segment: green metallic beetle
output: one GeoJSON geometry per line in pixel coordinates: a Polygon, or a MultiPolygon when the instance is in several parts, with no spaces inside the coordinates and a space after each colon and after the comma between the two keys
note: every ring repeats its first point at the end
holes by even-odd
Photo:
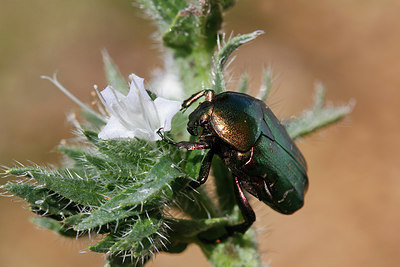
{"type": "Polygon", "coordinates": [[[282,125],[272,112],[270,108],[261,101],[246,94],[234,92],[225,92],[217,95],[211,90],[202,90],[183,102],[181,110],[185,110],[201,97],[205,96],[205,102],[200,103],[198,107],[190,114],[187,129],[192,136],[199,136],[199,142],[180,142],[176,143],[162,138],[171,144],[190,150],[209,149],[201,165],[198,180],[191,183],[191,187],[197,187],[206,182],[210,170],[212,159],[215,154],[219,156],[230,170],[234,177],[233,181],[236,199],[244,219],[243,223],[226,227],[229,235],[238,232],[244,233],[253,223],[256,217],[242,189],[244,189],[276,211],[285,214],[291,214],[303,206],[305,193],[308,187],[307,168],[305,160],[301,153],[282,125]]]}

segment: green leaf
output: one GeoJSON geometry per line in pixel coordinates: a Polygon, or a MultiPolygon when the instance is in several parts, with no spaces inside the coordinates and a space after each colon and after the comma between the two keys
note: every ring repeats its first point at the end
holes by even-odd
{"type": "Polygon", "coordinates": [[[216,53],[215,60],[214,91],[218,94],[225,91],[225,84],[223,75],[223,71],[226,64],[228,60],[232,53],[236,50],[242,45],[249,42],[265,32],[262,31],[256,31],[246,34],[238,35],[232,38],[225,42],[223,40],[219,41],[224,43],[219,45],[217,55],[216,53]]]}
{"type": "Polygon", "coordinates": [[[71,229],[65,229],[65,228],[62,223],[56,220],[49,217],[35,217],[37,218],[32,218],[31,221],[38,226],[39,226],[45,229],[51,230],[63,236],[70,237],[75,237],[77,236],[77,232],[71,229]]]}
{"type": "Polygon", "coordinates": [[[240,46],[249,42],[256,38],[265,32],[258,30],[253,32],[245,34],[241,34],[229,39],[225,42],[222,40],[224,42],[221,47],[221,44],[216,55],[216,64],[218,69],[223,70],[227,61],[233,52],[237,50],[240,46]]]}
{"type": "Polygon", "coordinates": [[[162,156],[162,150],[158,143],[151,142],[147,142],[143,140],[136,139],[130,140],[115,139],[107,140],[103,140],[98,138],[98,133],[89,131],[84,131],[85,135],[92,144],[98,148],[100,152],[106,155],[112,159],[120,162],[124,162],[128,163],[132,166],[135,166],[146,169],[152,166],[156,163],[157,159],[162,156]]]}
{"type": "MultiPolygon", "coordinates": [[[[204,187],[200,187],[195,190],[188,191],[182,195],[178,195],[177,198],[178,208],[182,210],[186,214],[192,217],[197,219],[204,218],[209,218],[209,216],[218,216],[218,209],[215,209],[215,206],[209,195],[207,191],[204,187]]],[[[186,153],[186,160],[181,164],[184,171],[191,179],[196,180],[199,174],[201,163],[206,155],[206,150],[195,150],[186,153]]]]}
{"type": "Polygon", "coordinates": [[[194,8],[188,8],[178,13],[167,31],[163,35],[163,41],[164,45],[175,50],[177,56],[185,56],[191,53],[195,46],[198,46],[197,41],[199,34],[200,29],[199,28],[200,21],[198,16],[196,14],[198,11],[194,8]]]}
{"type": "Polygon", "coordinates": [[[89,122],[89,125],[85,125],[85,127],[89,127],[98,130],[106,124],[106,122],[103,117],[99,114],[87,111],[88,110],[82,109],[80,112],[83,117],[89,122]]]}
{"type": "Polygon", "coordinates": [[[69,158],[73,160],[74,166],[74,168],[86,168],[91,167],[91,166],[85,158],[85,156],[87,153],[83,148],[79,146],[71,147],[59,146],[58,149],[69,158]]]}
{"type": "Polygon", "coordinates": [[[189,56],[194,50],[196,54],[200,50],[209,51],[209,55],[211,54],[216,44],[218,33],[220,29],[222,21],[222,11],[218,2],[214,0],[207,1],[204,1],[201,6],[197,5],[191,5],[190,7],[180,10],[170,25],[167,31],[164,32],[163,37],[164,45],[175,50],[176,57],[189,56]]]}
{"type": "Polygon", "coordinates": [[[92,212],[92,214],[77,226],[78,231],[96,227],[117,220],[140,213],[144,210],[148,210],[162,207],[164,202],[174,199],[179,192],[181,190],[185,187],[188,181],[185,174],[177,168],[168,156],[164,156],[160,160],[150,171],[145,179],[122,191],[104,204],[98,209],[92,212]]]}
{"type": "Polygon", "coordinates": [[[189,3],[177,11],[172,20],[168,23],[166,28],[162,28],[161,32],[163,36],[163,41],[164,45],[172,49],[176,62],[176,64],[179,68],[184,86],[188,95],[194,93],[202,88],[211,86],[210,72],[212,57],[217,41],[217,37],[221,28],[222,20],[222,9],[219,1],[213,0],[208,0],[204,1],[186,1],[189,3]]]}
{"type": "Polygon", "coordinates": [[[161,32],[164,32],[171,23],[176,16],[179,11],[187,7],[187,2],[184,0],[139,0],[140,4],[145,8],[147,13],[156,20],[161,32]]]}
{"type": "Polygon", "coordinates": [[[185,173],[187,173],[189,177],[192,177],[193,179],[197,179],[202,161],[205,156],[207,151],[205,150],[195,150],[191,151],[188,151],[186,155],[186,159],[183,163],[183,168],[185,173]]]}
{"type": "Polygon", "coordinates": [[[118,68],[112,60],[109,55],[105,48],[102,52],[103,61],[104,65],[104,69],[106,77],[108,84],[112,86],[115,89],[125,95],[127,95],[129,91],[129,86],[128,84],[120,73],[119,69],[118,68]]]}
{"type": "Polygon", "coordinates": [[[57,148],[63,153],[78,163],[77,166],[81,167],[81,162],[80,162],[85,152],[83,148],[79,146],[74,147],[70,147],[60,146],[57,148]]]}
{"type": "Polygon", "coordinates": [[[95,176],[100,176],[102,181],[106,188],[112,191],[115,186],[116,182],[129,184],[133,180],[136,173],[141,172],[136,166],[131,164],[131,162],[127,162],[122,159],[116,162],[103,155],[96,155],[90,152],[85,152],[84,150],[77,148],[60,147],[59,149],[65,154],[75,161],[74,167],[83,169],[86,173],[95,176]]]}
{"type": "Polygon", "coordinates": [[[90,246],[89,245],[89,249],[94,252],[102,253],[106,253],[110,251],[110,248],[114,245],[117,240],[117,236],[115,235],[110,234],[108,235],[100,241],[95,244],[96,245],[90,246]]]}
{"type": "Polygon", "coordinates": [[[78,224],[84,220],[85,218],[89,216],[89,214],[84,213],[80,213],[68,217],[63,220],[63,223],[72,227],[76,226],[78,224]]]}
{"type": "Polygon", "coordinates": [[[127,259],[121,256],[115,256],[109,255],[111,256],[108,256],[105,264],[104,267],[139,267],[143,266],[144,262],[138,261],[138,262],[133,264],[129,258],[127,259]]]}
{"type": "Polygon", "coordinates": [[[201,243],[200,247],[212,265],[220,267],[227,266],[237,267],[248,266],[256,267],[261,266],[261,262],[257,248],[257,244],[255,236],[255,232],[250,228],[244,235],[238,234],[220,243],[212,244],[207,244],[201,243]]]}
{"type": "Polygon", "coordinates": [[[111,256],[117,263],[126,256],[123,262],[131,262],[133,259],[133,263],[137,262],[139,263],[144,262],[152,255],[153,251],[159,251],[163,245],[164,246],[167,241],[165,236],[162,234],[163,230],[162,229],[163,221],[159,219],[150,216],[149,217],[145,216],[138,220],[131,226],[125,225],[124,229],[120,229],[116,232],[112,232],[102,240],[93,246],[88,247],[91,251],[103,253],[111,252],[111,256]],[[118,255],[122,255],[120,259],[118,259],[118,255]]]}
{"type": "Polygon", "coordinates": [[[81,231],[95,228],[113,222],[117,222],[120,220],[140,214],[140,211],[120,208],[113,210],[107,210],[100,208],[87,215],[88,216],[77,222],[79,223],[75,227],[75,229],[81,231]]]}
{"type": "Polygon", "coordinates": [[[249,76],[247,74],[243,74],[240,78],[240,84],[239,82],[238,92],[243,93],[247,93],[248,85],[249,76]]]}
{"type": "MultiPolygon", "coordinates": [[[[201,219],[182,219],[172,218],[167,221],[167,223],[171,229],[171,232],[175,238],[179,237],[179,240],[189,240],[201,233],[209,230],[215,228],[220,228],[230,224],[230,219],[223,217],[219,218],[201,219]]],[[[222,235],[217,234],[217,238],[222,235]]]]}
{"type": "Polygon", "coordinates": [[[189,243],[183,242],[171,242],[171,239],[168,240],[172,243],[170,244],[166,244],[167,247],[162,250],[165,251],[169,253],[181,253],[187,248],[188,244],[189,243]]]}
{"type": "Polygon", "coordinates": [[[324,106],[324,102],[325,90],[321,85],[317,85],[316,90],[315,99],[313,108],[304,112],[298,117],[289,121],[283,122],[291,138],[294,139],[311,133],[318,129],[331,124],[334,122],[339,120],[351,112],[355,103],[351,102],[349,104],[340,106],[324,106]]]}
{"type": "Polygon", "coordinates": [[[264,76],[263,83],[261,87],[257,96],[257,98],[264,102],[266,101],[267,97],[268,97],[272,87],[272,83],[273,77],[272,68],[268,68],[264,70],[263,75],[264,76]]]}
{"type": "Polygon", "coordinates": [[[48,171],[40,168],[28,167],[22,168],[13,168],[6,171],[9,173],[15,175],[27,176],[33,178],[45,187],[76,203],[88,206],[99,206],[105,199],[103,194],[106,191],[94,181],[81,176],[72,170],[66,169],[59,169],[55,171],[48,171]]]}
{"type": "Polygon", "coordinates": [[[102,208],[109,209],[120,207],[131,207],[140,205],[142,206],[146,205],[157,206],[161,201],[172,200],[175,194],[185,187],[188,181],[185,174],[180,170],[177,167],[168,156],[163,156],[157,164],[151,169],[146,178],[146,179],[126,189],[102,206],[102,208]],[[183,179],[177,179],[179,178],[185,178],[183,179]]]}
{"type": "Polygon", "coordinates": [[[184,213],[192,218],[197,219],[201,219],[220,216],[219,209],[215,205],[215,204],[210,197],[205,187],[202,186],[194,190],[185,192],[182,195],[178,195],[175,202],[177,203],[176,207],[184,213]]]}
{"type": "Polygon", "coordinates": [[[157,250],[160,245],[156,242],[160,237],[156,234],[159,232],[162,225],[162,220],[158,220],[153,218],[145,218],[147,219],[138,220],[129,231],[126,232],[123,237],[120,237],[118,241],[114,243],[110,250],[112,252],[117,252],[126,250],[132,253],[134,258],[149,255],[151,250],[157,250]]]}
{"type": "Polygon", "coordinates": [[[202,31],[199,36],[200,37],[204,38],[206,45],[206,50],[212,52],[213,52],[217,42],[219,31],[220,31],[223,19],[222,16],[222,8],[220,4],[220,1],[216,0],[209,0],[204,2],[202,8],[202,12],[203,16],[201,16],[203,26],[202,31]]]}
{"type": "Polygon", "coordinates": [[[31,209],[35,212],[41,214],[48,214],[52,215],[65,216],[69,215],[74,214],[78,211],[74,203],[70,203],[68,199],[63,198],[59,195],[52,191],[42,186],[21,183],[17,184],[9,183],[4,185],[4,189],[21,198],[31,204],[31,209]]]}
{"type": "Polygon", "coordinates": [[[223,214],[230,214],[236,204],[236,199],[234,194],[233,185],[233,178],[231,173],[219,157],[214,157],[212,164],[212,167],[215,178],[215,183],[219,206],[223,214]]]}

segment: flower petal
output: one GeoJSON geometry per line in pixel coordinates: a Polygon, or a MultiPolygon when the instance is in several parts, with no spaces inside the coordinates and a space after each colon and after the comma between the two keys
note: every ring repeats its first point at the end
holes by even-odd
{"type": "Polygon", "coordinates": [[[154,141],[161,140],[161,138],[156,132],[152,131],[146,131],[148,130],[137,128],[134,132],[135,137],[146,140],[150,141],[154,141]]]}
{"type": "Polygon", "coordinates": [[[167,98],[165,99],[170,99],[182,101],[185,99],[185,95],[183,90],[182,85],[177,74],[170,71],[166,71],[165,73],[159,73],[159,74],[156,79],[152,84],[152,92],[154,92],[157,96],[167,98]]]}
{"type": "Polygon", "coordinates": [[[117,138],[134,138],[135,136],[133,132],[124,127],[124,126],[117,117],[113,116],[109,119],[109,120],[106,125],[98,135],[99,138],[105,140],[117,138]]]}
{"type": "Polygon", "coordinates": [[[118,103],[123,99],[127,97],[118,91],[114,90],[111,86],[107,86],[104,90],[101,91],[101,96],[105,102],[107,108],[112,106],[113,105],[118,105],[118,103]]]}
{"type": "Polygon", "coordinates": [[[129,100],[130,101],[134,101],[134,102],[138,101],[138,97],[141,93],[143,96],[143,98],[148,100],[151,101],[151,99],[148,95],[144,87],[144,79],[134,74],[130,74],[129,76],[131,80],[130,83],[130,90],[127,96],[127,97],[129,100]],[[140,94],[138,93],[139,91],[140,93],[140,94]]]}
{"type": "Polygon", "coordinates": [[[144,118],[144,122],[149,130],[153,130],[158,127],[159,129],[160,120],[154,103],[148,94],[144,87],[143,79],[134,74],[131,74],[130,77],[131,78],[130,91],[128,94],[129,101],[132,101],[132,104],[137,105],[140,111],[144,118]]]}
{"type": "Polygon", "coordinates": [[[130,91],[126,96],[109,86],[101,92],[101,98],[107,110],[111,116],[105,127],[98,135],[100,139],[125,138],[133,138],[135,137],[151,141],[161,140],[157,133],[158,129],[162,127],[168,132],[171,128],[171,123],[172,117],[180,110],[180,102],[168,100],[164,98],[159,97],[153,102],[144,87],[143,79],[131,73],[130,91]]]}
{"type": "Polygon", "coordinates": [[[159,115],[161,125],[159,127],[163,127],[165,131],[167,131],[171,130],[171,122],[174,115],[179,111],[181,107],[181,103],[177,101],[174,101],[170,100],[160,97],[159,97],[155,99],[154,103],[156,107],[158,115],[159,115]]]}

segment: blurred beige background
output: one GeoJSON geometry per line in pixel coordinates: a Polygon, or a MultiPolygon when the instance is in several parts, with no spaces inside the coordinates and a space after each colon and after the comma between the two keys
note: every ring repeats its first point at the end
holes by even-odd
{"type": "MultiPolygon", "coordinates": [[[[230,70],[234,81],[242,71],[249,73],[254,91],[259,87],[262,66],[271,65],[278,76],[270,102],[278,116],[284,118],[292,115],[311,105],[314,82],[322,81],[327,89],[327,99],[337,105],[356,98],[357,104],[351,116],[334,126],[301,140],[299,144],[308,162],[310,183],[305,208],[291,216],[284,216],[253,200],[257,216],[256,229],[259,233],[260,247],[263,259],[275,266],[398,266],[400,259],[400,156],[399,125],[400,105],[400,5],[398,1],[324,0],[249,0],[240,2],[227,14],[225,28],[227,32],[243,33],[262,28],[267,34],[242,48],[230,70]]],[[[65,114],[77,107],[49,83],[39,78],[43,74],[50,75],[57,70],[60,81],[83,101],[91,102],[92,84],[105,87],[100,50],[106,47],[125,76],[132,72],[149,79],[153,68],[161,65],[159,49],[150,37],[156,28],[127,0],[89,0],[85,1],[37,0],[33,1],[11,0],[0,0],[0,163],[11,167],[16,160],[26,164],[31,160],[36,163],[58,163],[59,157],[53,150],[61,139],[71,137],[71,127],[66,123],[65,114]]],[[[21,202],[0,197],[0,266],[103,266],[103,256],[79,252],[84,250],[86,243],[59,237],[48,231],[39,230],[29,222],[30,211],[21,208],[21,202]]],[[[209,266],[199,250],[193,246],[180,256],[160,255],[148,266],[209,266]]]]}

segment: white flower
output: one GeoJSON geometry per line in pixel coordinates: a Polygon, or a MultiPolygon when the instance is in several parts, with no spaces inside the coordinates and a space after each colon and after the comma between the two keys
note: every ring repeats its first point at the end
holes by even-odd
{"type": "Polygon", "coordinates": [[[164,69],[157,69],[153,72],[152,76],[151,91],[155,93],[158,97],[159,96],[180,101],[182,101],[186,98],[184,93],[183,86],[179,78],[179,71],[176,66],[175,61],[173,58],[171,53],[167,53],[164,58],[164,69]]]}
{"type": "Polygon", "coordinates": [[[100,97],[104,105],[111,116],[103,129],[98,136],[102,139],[125,138],[131,138],[135,137],[151,141],[162,140],[156,132],[160,128],[164,128],[164,132],[171,130],[171,122],[172,118],[179,110],[181,105],[179,101],[174,101],[159,97],[153,101],[144,88],[143,79],[131,73],[130,91],[126,96],[115,90],[110,86],[106,87],[101,93],[100,97]]]}
{"type": "Polygon", "coordinates": [[[182,85],[179,79],[178,75],[172,72],[166,72],[162,73],[160,70],[157,75],[155,75],[156,78],[151,85],[152,85],[153,90],[150,90],[156,94],[156,95],[170,99],[180,100],[184,100],[185,99],[184,92],[182,88],[182,85]]]}

